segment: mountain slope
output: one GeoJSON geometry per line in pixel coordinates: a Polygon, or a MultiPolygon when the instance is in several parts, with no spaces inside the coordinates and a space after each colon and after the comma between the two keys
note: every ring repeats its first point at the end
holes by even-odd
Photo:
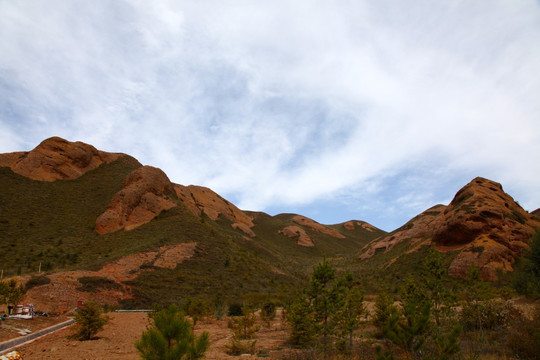
{"type": "Polygon", "coordinates": [[[103,153],[88,145],[51,137],[29,153],[3,154],[0,170],[0,260],[5,277],[20,274],[25,282],[41,268],[51,282],[30,288],[27,296],[43,309],[65,309],[75,305],[77,300],[93,298],[110,303],[121,302],[128,307],[147,307],[154,303],[180,302],[191,296],[204,296],[212,300],[218,293],[224,299],[285,297],[322,258],[354,253],[359,247],[383,232],[361,222],[344,225],[324,226],[302,216],[272,216],[262,213],[244,212],[211,190],[203,187],[173,184],[161,170],[141,164],[129,155],[103,153]],[[299,226],[309,236],[314,246],[307,248],[298,245],[295,240],[280,234],[279,230],[291,225],[299,226]],[[21,163],[28,157],[33,158],[29,171],[19,171],[21,163]],[[80,151],[90,156],[88,161],[78,161],[80,151]],[[188,256],[179,249],[187,247],[191,250],[188,256]],[[162,266],[164,257],[171,266],[162,266]]]}
{"type": "Polygon", "coordinates": [[[353,220],[333,225],[324,225],[298,214],[281,214],[273,216],[260,212],[243,211],[210,189],[201,186],[173,184],[161,169],[143,165],[128,155],[102,152],[88,145],[51,137],[28,153],[0,154],[0,260],[5,277],[20,275],[25,282],[41,268],[48,278],[29,290],[28,297],[43,309],[68,309],[78,301],[93,298],[106,303],[122,303],[122,307],[148,307],[155,303],[183,302],[187,297],[203,296],[210,301],[230,301],[246,299],[256,302],[266,298],[284,299],[305,280],[315,264],[326,258],[339,270],[351,270],[368,292],[384,286],[393,292],[406,277],[421,272],[421,264],[429,248],[435,247],[443,253],[443,259],[451,276],[464,277],[471,266],[478,266],[484,279],[496,279],[500,271],[511,271],[514,260],[526,246],[530,236],[540,224],[538,216],[525,211],[494,181],[477,178],[460,190],[448,206],[436,205],[389,234],[362,221],[353,220]]]}

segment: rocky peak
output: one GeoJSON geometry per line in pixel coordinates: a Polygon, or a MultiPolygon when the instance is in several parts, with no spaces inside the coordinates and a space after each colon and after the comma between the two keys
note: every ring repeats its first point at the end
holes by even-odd
{"type": "Polygon", "coordinates": [[[456,277],[465,277],[472,265],[481,269],[481,278],[488,280],[496,280],[498,270],[510,271],[516,255],[520,254],[523,248],[528,247],[527,243],[540,222],[527,212],[509,195],[504,192],[501,184],[478,176],[457,192],[449,206],[438,206],[428,210],[413,219],[401,228],[385,237],[376,239],[365,247],[360,258],[365,259],[375,255],[378,250],[388,251],[397,243],[407,239],[411,248],[424,244],[434,243],[440,251],[460,251],[449,267],[449,275],[456,277]]]}
{"type": "Polygon", "coordinates": [[[4,154],[0,154],[0,166],[5,166],[9,167],[16,173],[34,180],[45,181],[51,181],[77,178],[85,173],[98,167],[104,163],[109,163],[125,155],[116,153],[109,153],[97,150],[95,147],[81,142],[71,142],[59,137],[53,137],[45,140],[30,152],[19,152],[4,154]]]}
{"type": "Polygon", "coordinates": [[[504,192],[501,184],[490,180],[478,177],[473,180],[459,191],[446,209],[441,215],[441,221],[432,233],[432,240],[440,250],[451,249],[463,249],[450,266],[448,274],[458,277],[464,277],[471,266],[480,267],[482,278],[490,280],[497,280],[497,268],[506,271],[512,270],[512,265],[515,256],[520,254],[523,248],[528,247],[527,243],[539,224],[537,220],[522,208],[511,196],[504,192]]]}

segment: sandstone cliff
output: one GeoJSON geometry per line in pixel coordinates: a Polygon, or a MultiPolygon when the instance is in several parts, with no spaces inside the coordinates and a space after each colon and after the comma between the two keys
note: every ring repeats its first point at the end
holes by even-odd
{"type": "Polygon", "coordinates": [[[123,187],[113,198],[104,213],[99,216],[96,221],[95,229],[98,233],[102,234],[114,232],[121,229],[130,230],[149,222],[163,211],[178,205],[175,201],[177,197],[172,184],[165,173],[160,169],[149,166],[144,166],[131,172],[124,181],[123,187]]]}
{"type": "Polygon", "coordinates": [[[240,230],[251,237],[256,235],[251,229],[254,225],[251,217],[238,208],[233,204],[226,200],[210,189],[205,187],[192,185],[188,186],[179,185],[175,185],[174,189],[179,199],[191,210],[196,214],[200,216],[203,212],[207,216],[212,220],[216,220],[222,216],[232,222],[231,226],[236,229],[240,230]]]}

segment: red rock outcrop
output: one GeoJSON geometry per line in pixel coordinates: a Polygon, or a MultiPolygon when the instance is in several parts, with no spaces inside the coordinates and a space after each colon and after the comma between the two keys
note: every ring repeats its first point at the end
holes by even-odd
{"type": "Polygon", "coordinates": [[[176,195],[173,185],[162,170],[149,166],[144,166],[131,172],[124,181],[123,187],[113,198],[104,213],[97,218],[95,229],[98,233],[102,234],[114,232],[121,229],[130,230],[149,222],[163,211],[171,208],[177,206],[175,201],[176,195]]]}
{"type": "Polygon", "coordinates": [[[235,229],[237,229],[254,238],[255,234],[251,229],[254,225],[251,217],[238,208],[233,204],[226,200],[210,189],[205,187],[192,185],[188,186],[179,185],[175,185],[174,189],[177,195],[191,211],[200,216],[203,212],[207,216],[212,220],[217,220],[220,215],[232,222],[231,226],[235,229]]]}
{"type": "Polygon", "coordinates": [[[13,172],[28,178],[41,181],[51,181],[69,179],[75,179],[81,176],[85,173],[98,167],[104,163],[110,163],[122,156],[127,155],[116,153],[109,153],[98,150],[92,146],[81,142],[70,142],[64,139],[57,137],[53,137],[45,140],[30,152],[20,152],[0,154],[0,166],[6,166],[11,168],[13,172]]]}
{"type": "Polygon", "coordinates": [[[344,227],[348,230],[354,230],[357,228],[355,227],[360,227],[368,231],[373,232],[378,231],[378,229],[367,222],[354,220],[351,220],[344,223],[343,224],[344,227]]]}
{"type": "Polygon", "coordinates": [[[447,247],[463,247],[463,251],[452,262],[449,269],[449,275],[457,277],[465,277],[472,261],[480,269],[482,278],[490,280],[497,279],[496,269],[500,268],[507,271],[512,269],[511,265],[514,260],[514,256],[520,254],[523,248],[528,247],[528,241],[540,223],[527,212],[510,196],[504,192],[500,184],[483,178],[476,178],[457,193],[448,207],[441,215],[442,221],[434,230],[432,236],[432,240],[442,251],[447,247]]]}
{"type": "Polygon", "coordinates": [[[291,221],[299,225],[304,226],[314,231],[320,232],[333,237],[342,239],[346,237],[336,230],[332,229],[321,224],[313,220],[303,216],[299,215],[293,217],[291,221]]]}
{"type": "Polygon", "coordinates": [[[286,227],[278,232],[278,233],[288,237],[291,238],[298,238],[297,243],[298,245],[308,247],[313,247],[314,245],[313,241],[305,231],[305,230],[301,228],[298,226],[291,225],[286,227]]]}
{"type": "Polygon", "coordinates": [[[500,184],[487,179],[478,177],[461,189],[448,206],[439,205],[428,210],[413,219],[401,228],[385,237],[376,239],[364,247],[359,259],[365,259],[374,255],[378,251],[388,251],[402,241],[409,240],[409,248],[423,244],[434,243],[440,251],[460,250],[449,268],[449,275],[456,277],[465,277],[471,266],[480,268],[482,278],[486,280],[496,280],[498,270],[510,271],[516,255],[519,255],[540,223],[537,219],[527,212],[507,194],[503,190],[500,184]]]}

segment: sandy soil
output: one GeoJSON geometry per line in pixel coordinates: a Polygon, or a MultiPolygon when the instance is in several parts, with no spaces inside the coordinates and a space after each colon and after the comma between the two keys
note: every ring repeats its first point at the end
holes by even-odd
{"type": "MultiPolygon", "coordinates": [[[[113,313],[111,321],[105,326],[104,331],[98,334],[100,339],[82,342],[71,340],[66,338],[72,331],[71,327],[61,330],[57,332],[37,339],[30,343],[22,345],[15,349],[23,355],[25,360],[38,359],[53,359],[57,360],[82,359],[112,359],[116,360],[123,359],[138,359],[139,357],[133,343],[138,340],[148,324],[147,313],[113,313]]],[[[210,334],[210,340],[211,346],[205,355],[208,360],[243,358],[241,359],[257,358],[257,354],[263,355],[267,358],[281,358],[282,351],[287,351],[286,338],[288,333],[279,320],[274,321],[269,328],[262,326],[256,337],[257,342],[256,347],[257,351],[255,355],[231,356],[226,353],[226,345],[230,340],[232,333],[227,327],[227,319],[217,320],[202,321],[197,324],[195,332],[200,333],[207,330],[210,334]]]]}

